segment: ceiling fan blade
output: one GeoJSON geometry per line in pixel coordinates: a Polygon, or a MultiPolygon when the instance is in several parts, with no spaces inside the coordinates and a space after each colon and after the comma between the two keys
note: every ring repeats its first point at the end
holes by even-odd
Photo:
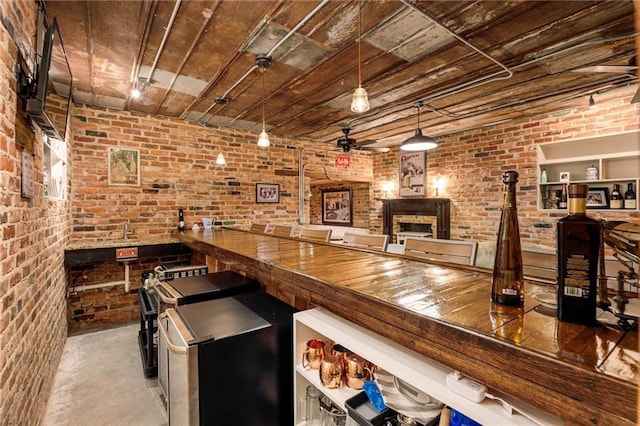
{"type": "Polygon", "coordinates": [[[572,72],[591,73],[628,73],[636,70],[639,68],[636,66],[616,66],[598,65],[596,66],[591,66],[579,68],[572,70],[572,72]]]}
{"type": "Polygon", "coordinates": [[[389,152],[391,148],[387,147],[363,147],[360,149],[373,152],[389,152]]]}
{"type": "Polygon", "coordinates": [[[638,89],[635,94],[631,101],[631,103],[636,103],[640,102],[640,87],[639,85],[638,89]]]}
{"type": "Polygon", "coordinates": [[[358,143],[359,145],[364,146],[374,144],[378,142],[377,140],[370,139],[359,142],[358,143]]]}

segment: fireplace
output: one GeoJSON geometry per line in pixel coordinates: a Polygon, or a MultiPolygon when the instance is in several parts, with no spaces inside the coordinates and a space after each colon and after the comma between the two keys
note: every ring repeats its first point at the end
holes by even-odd
{"type": "MultiPolygon", "coordinates": [[[[436,225],[435,236],[439,239],[450,239],[450,200],[443,198],[429,198],[425,199],[383,199],[383,232],[393,238],[393,233],[394,215],[413,215],[436,216],[436,225]]],[[[420,224],[411,224],[415,226],[420,224]]]]}

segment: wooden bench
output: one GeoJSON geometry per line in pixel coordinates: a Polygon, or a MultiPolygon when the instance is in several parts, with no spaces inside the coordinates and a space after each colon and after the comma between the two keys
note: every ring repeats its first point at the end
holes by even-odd
{"type": "Polygon", "coordinates": [[[317,240],[315,241],[329,242],[331,235],[332,229],[320,229],[302,228],[299,237],[302,239],[317,240]]]}
{"type": "Polygon", "coordinates": [[[380,250],[385,251],[387,247],[389,239],[389,235],[383,234],[357,234],[345,232],[343,238],[343,244],[359,247],[380,250]]]}
{"type": "Polygon", "coordinates": [[[555,250],[538,248],[522,248],[523,275],[527,279],[556,284],[557,282],[557,255],[555,250]]]}
{"type": "Polygon", "coordinates": [[[275,236],[289,237],[293,237],[295,230],[295,226],[287,225],[281,225],[275,224],[277,225],[274,225],[272,234],[275,236]]]}
{"type": "Polygon", "coordinates": [[[459,241],[439,239],[422,239],[407,237],[405,243],[405,254],[422,258],[437,260],[453,263],[468,265],[473,265],[475,260],[475,255],[477,246],[477,242],[473,241],[459,241]]]}
{"type": "MultiPolygon", "coordinates": [[[[522,248],[523,274],[526,279],[548,283],[557,284],[557,255],[556,251],[552,249],[532,248],[522,248]]],[[[607,282],[607,288],[611,290],[617,289],[617,274],[619,270],[626,270],[628,269],[613,256],[605,256],[604,263],[605,267],[604,275],[607,282]]],[[[629,286],[625,285],[625,291],[637,292],[629,286]]]]}
{"type": "Polygon", "coordinates": [[[258,233],[265,233],[267,228],[267,225],[265,224],[257,224],[253,223],[255,224],[251,224],[249,231],[249,232],[258,233]]]}

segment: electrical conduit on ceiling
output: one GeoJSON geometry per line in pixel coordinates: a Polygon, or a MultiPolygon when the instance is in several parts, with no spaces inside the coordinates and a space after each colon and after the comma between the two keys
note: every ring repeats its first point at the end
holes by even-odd
{"type": "MultiPolygon", "coordinates": [[[[300,21],[263,56],[271,57],[274,51],[278,48],[310,19],[331,0],[324,0],[319,4],[300,21]]],[[[255,64],[236,81],[221,97],[222,99],[226,99],[227,96],[243,81],[255,70],[259,67],[255,64]]],[[[203,117],[209,113],[216,104],[215,102],[204,111],[196,121],[200,122],[203,117]]],[[[227,123],[227,125],[232,124],[235,120],[235,119],[227,123]]],[[[267,22],[269,21],[263,21],[263,27],[267,22]]]]}
{"type": "MultiPolygon", "coordinates": [[[[519,104],[523,104],[528,102],[547,98],[563,94],[576,89],[575,87],[570,89],[560,90],[542,96],[535,96],[515,101],[510,102],[496,106],[470,112],[464,112],[454,113],[450,112],[445,109],[439,109],[426,104],[424,108],[448,118],[468,118],[506,108],[519,104]]],[[[590,41],[585,42],[543,55],[511,67],[512,70],[528,66],[560,54],[563,54],[572,50],[592,44],[599,44],[628,39],[635,35],[618,36],[602,40],[590,41]]],[[[427,102],[442,99],[444,97],[477,87],[493,80],[487,80],[470,86],[466,85],[461,85],[430,96],[421,100],[427,102]]],[[[619,80],[624,80],[629,78],[625,75],[613,77],[609,80],[610,84],[614,84],[619,80]]],[[[576,88],[585,89],[591,87],[591,84],[586,84],[576,88]]],[[[586,93],[582,93],[565,99],[584,96],[586,93]]],[[[484,77],[487,78],[496,75],[497,73],[484,77]]]]}
{"type": "Polygon", "coordinates": [[[182,0],[176,0],[174,7],[159,47],[153,62],[149,71],[149,73],[142,85],[142,89],[149,85],[158,63],[159,59],[169,35],[177,14],[179,8],[182,0]]]}

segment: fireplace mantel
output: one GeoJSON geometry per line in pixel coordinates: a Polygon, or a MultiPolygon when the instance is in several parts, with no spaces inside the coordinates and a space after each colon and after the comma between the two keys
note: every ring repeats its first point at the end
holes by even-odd
{"type": "Polygon", "coordinates": [[[383,199],[383,232],[391,237],[393,234],[393,215],[415,215],[436,216],[437,220],[436,225],[436,235],[438,239],[450,239],[450,200],[445,198],[427,198],[421,199],[407,198],[401,199],[383,199]]]}

